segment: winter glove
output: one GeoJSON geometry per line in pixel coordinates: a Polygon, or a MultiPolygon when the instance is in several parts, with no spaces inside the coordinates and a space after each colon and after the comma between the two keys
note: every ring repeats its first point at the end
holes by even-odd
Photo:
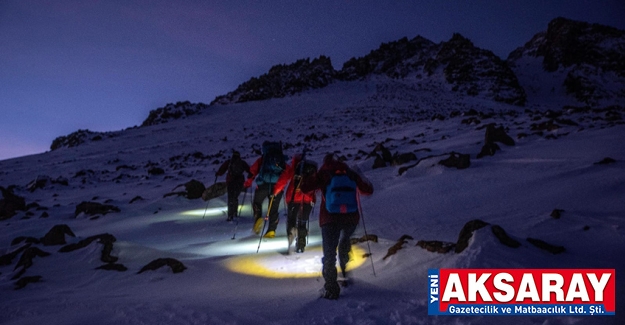
{"type": "Polygon", "coordinates": [[[253,178],[247,178],[245,182],[244,183],[244,188],[246,188],[246,189],[250,187],[251,187],[253,180],[253,178]]]}

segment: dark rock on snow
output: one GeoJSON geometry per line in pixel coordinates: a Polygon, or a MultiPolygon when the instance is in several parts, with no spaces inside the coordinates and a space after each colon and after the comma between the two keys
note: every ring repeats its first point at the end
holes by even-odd
{"type": "Polygon", "coordinates": [[[68,186],[69,182],[66,178],[60,177],[53,179],[51,177],[43,175],[44,176],[37,176],[37,178],[26,185],[26,189],[31,192],[33,192],[38,189],[42,189],[49,185],[59,184],[64,186],[68,186]]]}
{"type": "Polygon", "coordinates": [[[51,230],[40,240],[41,244],[46,245],[44,246],[62,245],[66,244],[65,234],[72,237],[76,237],[70,228],[66,224],[57,225],[53,226],[51,230]]]}
{"type": "Polygon", "coordinates": [[[552,218],[556,219],[560,219],[562,212],[564,212],[564,210],[560,209],[554,209],[550,215],[552,218]]]}
{"type": "Polygon", "coordinates": [[[403,245],[408,243],[408,240],[412,240],[413,238],[412,237],[407,235],[403,235],[394,245],[389,248],[387,253],[383,258],[383,260],[395,254],[399,250],[403,248],[403,245]]]}
{"type": "Polygon", "coordinates": [[[433,240],[431,241],[419,240],[416,245],[428,251],[433,252],[444,254],[449,252],[453,250],[455,250],[456,245],[455,243],[445,242],[433,240]]]}
{"type": "Polygon", "coordinates": [[[470,165],[470,156],[467,154],[463,154],[452,152],[449,157],[438,162],[438,164],[451,168],[464,169],[468,168],[470,165]]]}
{"type": "Polygon", "coordinates": [[[595,165],[603,165],[612,164],[616,162],[616,160],[612,158],[608,157],[606,157],[600,161],[595,163],[595,165]]]}
{"type": "Polygon", "coordinates": [[[76,217],[82,213],[93,216],[94,215],[105,215],[112,212],[120,212],[121,210],[117,207],[112,205],[108,205],[95,202],[82,201],[79,205],[76,206],[74,217],[76,217]]]}
{"type": "Polygon", "coordinates": [[[490,124],[486,126],[485,137],[485,143],[480,152],[477,156],[478,159],[487,156],[493,156],[500,148],[497,144],[497,142],[504,144],[508,146],[514,146],[515,142],[506,132],[503,126],[496,128],[494,124],[490,124]]]}
{"type": "Polygon", "coordinates": [[[46,257],[51,254],[40,249],[35,247],[27,247],[24,251],[14,269],[15,270],[21,267],[22,269],[11,278],[13,280],[17,279],[23,275],[27,269],[33,265],[33,259],[36,257],[46,257]]]}
{"type": "Polygon", "coordinates": [[[13,188],[15,187],[10,186],[6,188],[0,186],[0,194],[3,196],[0,200],[0,220],[3,220],[11,218],[19,211],[27,211],[26,205],[25,198],[24,198],[13,193],[13,188]]]}
{"type": "Polygon", "coordinates": [[[161,267],[165,266],[169,266],[174,273],[178,273],[183,272],[186,268],[183,263],[175,259],[171,258],[160,258],[155,260],[154,260],[149,263],[140,270],[137,274],[140,274],[146,271],[151,270],[155,270],[161,267]]]}
{"type": "Polygon", "coordinates": [[[528,237],[526,240],[533,245],[539,248],[547,251],[555,255],[556,254],[564,253],[565,249],[563,246],[558,246],[550,244],[542,240],[528,237]]]}
{"type": "Polygon", "coordinates": [[[372,234],[363,235],[363,236],[359,238],[351,238],[350,241],[353,244],[361,243],[365,242],[370,241],[377,243],[378,241],[378,236],[373,234],[372,234]]]}
{"type": "Polygon", "coordinates": [[[74,251],[88,246],[94,241],[98,240],[98,242],[104,245],[101,255],[101,261],[108,263],[115,263],[118,259],[118,257],[112,256],[110,255],[113,248],[113,244],[117,239],[111,234],[106,233],[104,234],[94,235],[82,240],[77,243],[69,244],[63,247],[58,251],[64,253],[74,251]]]}
{"type": "Polygon", "coordinates": [[[29,243],[11,252],[4,255],[0,256],[0,266],[5,266],[10,265],[15,257],[24,251],[32,245],[29,243]]]}
{"type": "Polygon", "coordinates": [[[11,247],[12,246],[19,244],[23,242],[29,244],[36,244],[40,243],[40,240],[38,238],[23,236],[18,236],[20,237],[16,237],[11,243],[11,247]]]}
{"type": "Polygon", "coordinates": [[[29,285],[27,284],[40,282],[42,278],[42,276],[27,276],[21,278],[17,281],[15,283],[15,290],[18,290],[23,288],[29,285]]]}
{"type": "Polygon", "coordinates": [[[128,268],[122,264],[114,263],[108,263],[106,264],[105,264],[96,268],[96,270],[106,270],[115,271],[124,272],[128,270],[128,268]]]}
{"type": "Polygon", "coordinates": [[[482,228],[490,224],[479,219],[475,219],[468,222],[464,225],[459,234],[455,249],[456,254],[461,252],[468,247],[469,241],[472,236],[474,231],[482,228]]]}
{"type": "Polygon", "coordinates": [[[517,248],[521,246],[521,243],[510,237],[509,236],[501,226],[497,225],[492,225],[491,229],[496,238],[504,245],[513,248],[517,248]]]}

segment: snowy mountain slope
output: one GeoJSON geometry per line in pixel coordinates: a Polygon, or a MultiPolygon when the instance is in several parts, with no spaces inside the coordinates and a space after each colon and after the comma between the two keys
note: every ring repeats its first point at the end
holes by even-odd
{"type": "MultiPolygon", "coordinates": [[[[621,143],[625,130],[621,120],[609,118],[623,110],[610,111],[553,107],[551,111],[525,109],[488,100],[432,91],[424,85],[373,78],[364,81],[341,82],[286,98],[213,107],[185,119],[118,132],[109,138],[42,154],[0,162],[0,185],[25,199],[27,204],[39,204],[1,221],[0,256],[16,251],[22,244],[11,244],[18,236],[42,237],[55,225],[66,224],[77,237],[65,236],[69,244],[106,232],[116,237],[111,253],[128,271],[94,270],[106,263],[101,260],[103,243],[93,242],[83,249],[61,254],[58,246],[31,245],[52,255],[36,258],[21,277],[41,276],[41,280],[14,291],[19,255],[0,269],[0,324],[68,323],[172,324],[295,324],[498,324],[502,322],[517,324],[618,324],[621,320],[625,306],[619,298],[616,317],[427,317],[427,268],[456,267],[615,268],[618,273],[625,271],[625,265],[618,257],[625,253],[624,210],[621,197],[625,189],[625,152],[621,143]],[[214,169],[236,148],[250,164],[261,142],[267,139],[282,140],[289,156],[307,146],[311,149],[311,158],[319,162],[326,152],[335,152],[362,170],[375,186],[375,194],[362,200],[366,232],[379,236],[378,242],[356,244],[354,285],[344,290],[339,301],[319,300],[320,238],[315,210],[307,252],[286,259],[281,253],[287,246],[282,218],[276,239],[261,242],[250,233],[252,223],[248,192],[239,225],[225,222],[225,197],[206,202],[178,197],[162,197],[176,186],[193,179],[212,185],[214,169]],[[418,240],[456,241],[463,225],[474,218],[500,226],[522,246],[515,249],[501,245],[487,226],[475,232],[466,251],[439,255],[415,246],[418,240]],[[475,159],[484,143],[485,125],[491,123],[504,127],[517,145],[504,146],[492,156],[475,159]],[[374,157],[368,157],[381,142],[392,153],[414,153],[418,159],[396,166],[373,169],[374,157]],[[121,211],[97,215],[75,214],[76,206],[85,200],[117,206],[121,211]],[[156,258],[176,258],[188,269],[175,274],[167,267],[136,274],[144,266],[156,258]],[[437,163],[451,152],[470,154],[471,166],[465,169],[447,168],[437,163]],[[39,175],[67,180],[68,185],[48,183],[32,192],[25,187],[39,175]],[[528,243],[528,236],[565,248],[565,253],[553,255],[528,243]],[[402,235],[412,236],[395,255],[382,259],[402,235]],[[560,219],[549,217],[554,208],[564,210],[560,219]],[[594,165],[608,156],[617,161],[611,164],[594,165]],[[373,260],[358,258],[371,247],[373,260]],[[163,174],[149,174],[154,167],[163,169],[163,174]],[[251,271],[263,272],[263,276],[246,274],[251,271]]],[[[625,295],[622,285],[618,287],[617,297],[625,295]]],[[[365,235],[362,226],[355,235],[365,235]]]]}

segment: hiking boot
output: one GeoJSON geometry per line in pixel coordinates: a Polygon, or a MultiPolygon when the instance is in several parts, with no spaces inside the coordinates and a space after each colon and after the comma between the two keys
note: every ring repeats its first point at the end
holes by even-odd
{"type": "Polygon", "coordinates": [[[257,218],[255,222],[253,227],[253,231],[255,234],[259,234],[262,228],[263,224],[263,219],[261,218],[257,218]]]}
{"type": "Polygon", "coordinates": [[[291,228],[290,232],[289,230],[287,236],[288,244],[288,248],[290,248],[292,244],[295,239],[295,229],[297,228],[291,228]]]}
{"type": "Polygon", "coordinates": [[[287,247],[289,248],[291,247],[294,240],[292,235],[290,234],[289,233],[287,237],[288,245],[287,247]]]}
{"type": "Polygon", "coordinates": [[[297,239],[296,248],[296,252],[301,253],[303,253],[305,249],[306,243],[306,237],[301,237],[300,235],[297,239]]]}
{"type": "Polygon", "coordinates": [[[321,297],[325,299],[333,300],[337,300],[339,297],[340,291],[340,287],[338,283],[334,282],[335,283],[326,283],[322,289],[320,291],[321,297]]]}
{"type": "Polygon", "coordinates": [[[269,231],[262,237],[265,238],[274,238],[275,236],[275,231],[269,231]]]}

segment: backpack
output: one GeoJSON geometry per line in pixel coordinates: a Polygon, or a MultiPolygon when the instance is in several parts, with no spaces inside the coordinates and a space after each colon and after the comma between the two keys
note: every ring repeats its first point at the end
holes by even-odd
{"type": "Polygon", "coordinates": [[[317,164],[314,162],[309,160],[305,160],[303,163],[303,168],[302,166],[302,162],[299,162],[296,167],[294,175],[297,176],[309,176],[313,174],[317,171],[317,164]]]}
{"type": "Polygon", "coordinates": [[[282,146],[281,142],[273,142],[265,141],[262,146],[262,161],[258,177],[257,178],[257,184],[269,183],[274,184],[276,183],[279,177],[286,166],[286,160],[282,150],[282,146]]]}
{"type": "Polygon", "coordinates": [[[240,177],[245,171],[244,165],[242,160],[239,158],[240,159],[235,159],[231,158],[228,168],[228,174],[232,177],[240,177]]]}
{"type": "Polygon", "coordinates": [[[355,181],[348,177],[345,171],[337,171],[332,177],[329,184],[326,188],[325,199],[326,208],[329,213],[341,214],[350,213],[358,212],[357,186],[355,181]]]}

